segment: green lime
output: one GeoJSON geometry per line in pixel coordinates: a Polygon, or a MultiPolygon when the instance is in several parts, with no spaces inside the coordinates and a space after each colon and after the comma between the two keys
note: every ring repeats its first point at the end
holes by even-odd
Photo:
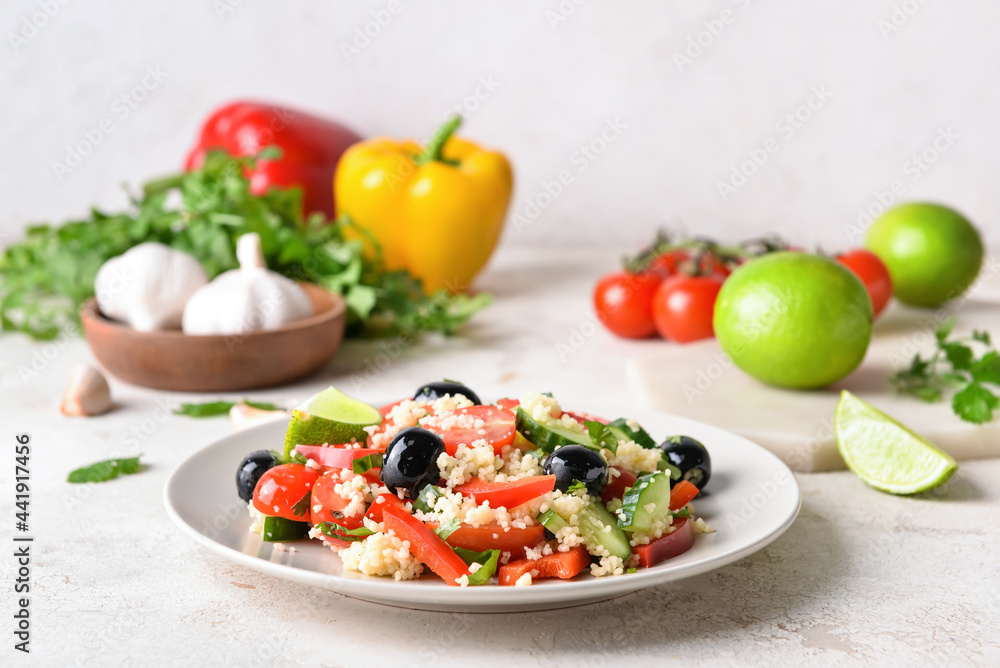
{"type": "Polygon", "coordinates": [[[963,294],[978,275],[983,261],[983,242],[978,232],[964,216],[949,207],[931,203],[907,203],[891,209],[874,221],[868,230],[865,245],[885,263],[891,275],[894,295],[902,302],[913,306],[936,307],[963,294]]]}
{"type": "Polygon", "coordinates": [[[311,398],[293,411],[291,420],[285,436],[284,453],[286,460],[296,445],[315,445],[331,443],[347,443],[353,440],[363,441],[368,437],[363,427],[379,424],[382,418],[377,409],[365,403],[350,397],[333,387],[329,387],[311,398]]]}
{"type": "Polygon", "coordinates": [[[873,314],[870,299],[863,285],[851,271],[830,258],[798,252],[777,252],[752,260],[740,267],[726,280],[718,296],[714,316],[715,334],[724,352],[746,373],[763,382],[788,388],[812,388],[824,386],[843,378],[861,363],[871,338],[873,314]]]}
{"type": "Polygon", "coordinates": [[[947,481],[958,468],[958,464],[952,457],[887,415],[845,390],[842,394],[835,411],[835,432],[839,451],[850,470],[871,487],[893,494],[913,494],[931,489],[947,481]]]}

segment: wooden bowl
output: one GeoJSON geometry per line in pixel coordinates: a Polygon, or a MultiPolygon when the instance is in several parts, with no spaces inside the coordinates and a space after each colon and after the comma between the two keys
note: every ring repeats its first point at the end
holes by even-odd
{"type": "Polygon", "coordinates": [[[273,386],[294,380],[322,368],[337,350],[342,340],[345,326],[346,306],[343,298],[313,284],[301,283],[313,305],[315,315],[289,324],[277,330],[251,332],[244,335],[187,335],[178,330],[139,332],[122,323],[108,319],[98,311],[95,298],[88,300],[80,309],[85,336],[97,360],[115,377],[132,384],[164,390],[195,392],[219,392],[244,390],[273,386]]]}

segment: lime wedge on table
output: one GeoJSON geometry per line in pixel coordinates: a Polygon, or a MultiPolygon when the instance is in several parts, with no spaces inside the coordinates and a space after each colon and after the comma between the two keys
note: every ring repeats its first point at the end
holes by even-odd
{"type": "Polygon", "coordinates": [[[381,423],[382,417],[377,409],[365,403],[350,397],[333,387],[329,387],[311,398],[294,410],[285,438],[284,453],[286,459],[290,457],[292,449],[297,445],[318,445],[330,443],[347,443],[353,440],[363,441],[367,435],[363,427],[381,423]]]}
{"type": "Polygon", "coordinates": [[[848,467],[863,481],[879,490],[894,494],[912,494],[928,490],[945,482],[959,466],[952,457],[879,410],[845,390],[841,395],[835,414],[835,429],[838,448],[848,467]]]}

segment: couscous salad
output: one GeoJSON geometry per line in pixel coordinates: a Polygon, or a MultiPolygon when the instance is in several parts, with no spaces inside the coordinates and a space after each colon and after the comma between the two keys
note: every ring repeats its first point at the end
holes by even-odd
{"type": "Polygon", "coordinates": [[[377,409],[329,388],[293,412],[283,451],[255,451],[243,459],[237,471],[237,488],[253,519],[251,530],[270,542],[318,539],[339,553],[345,569],[400,580],[414,579],[429,571],[453,586],[488,585],[525,586],[544,578],[570,579],[587,572],[594,576],[622,575],[654,565],[689,550],[698,534],[714,531],[694,514],[692,501],[711,477],[711,459],[705,447],[692,437],[677,435],[658,442],[634,420],[604,418],[564,409],[553,395],[535,392],[485,405],[471,389],[451,380],[422,385],[414,396],[377,409]]]}

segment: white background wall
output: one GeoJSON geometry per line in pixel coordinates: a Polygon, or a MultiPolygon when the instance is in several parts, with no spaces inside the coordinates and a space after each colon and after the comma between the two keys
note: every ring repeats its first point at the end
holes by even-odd
{"type": "Polygon", "coordinates": [[[124,203],[121,187],[178,167],[204,116],[216,105],[240,97],[258,97],[330,115],[369,135],[426,136],[452,106],[467,104],[466,135],[510,154],[518,180],[512,211],[522,213],[560,171],[571,170],[572,182],[529,226],[507,230],[506,244],[639,244],[664,222],[731,241],[774,230],[803,243],[841,249],[850,243],[859,208],[877,204],[895,182],[902,199],[929,198],[955,204],[978,224],[992,243],[1000,242],[997,119],[1000,114],[1000,4],[986,0],[841,0],[822,3],[787,0],[687,0],[676,2],[493,2],[188,0],[127,2],[86,0],[5,0],[0,15],[0,161],[0,241],[16,238],[28,222],[66,219],[94,204],[110,207],[124,203]],[[112,119],[113,131],[70,173],[57,176],[52,166],[103,119],[112,119]],[[767,142],[773,151],[743,185],[723,198],[718,185],[767,142]],[[166,75],[124,119],[115,101],[141,83],[149,67],[166,75]],[[600,136],[609,121],[623,129],[591,163],[576,152],[600,136]],[[493,82],[483,100],[473,98],[482,80],[493,82]],[[918,166],[912,157],[925,152],[934,163],[918,166]],[[803,122],[793,125],[784,118],[798,110],[803,122]],[[378,28],[372,12],[392,20],[378,28]],[[376,37],[357,38],[367,28],[376,37]],[[361,46],[348,58],[344,48],[361,46]]]}

